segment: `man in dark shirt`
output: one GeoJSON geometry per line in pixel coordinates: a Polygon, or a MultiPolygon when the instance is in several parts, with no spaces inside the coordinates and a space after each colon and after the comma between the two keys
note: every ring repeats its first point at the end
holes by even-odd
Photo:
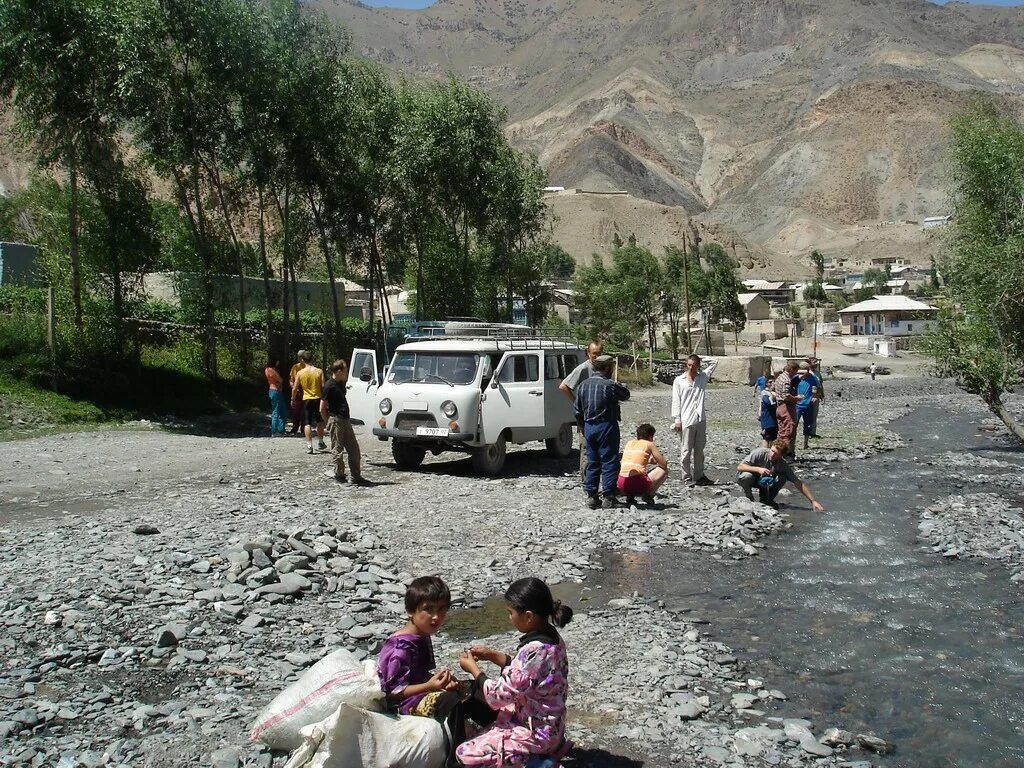
{"type": "Polygon", "coordinates": [[[331,378],[323,388],[320,407],[320,415],[327,424],[335,466],[333,477],[339,482],[347,482],[344,453],[347,453],[352,472],[353,484],[362,484],[364,480],[361,474],[361,452],[350,421],[350,412],[346,396],[348,373],[347,364],[342,360],[336,360],[330,368],[331,378]]]}
{"type": "Polygon", "coordinates": [[[588,461],[583,482],[584,490],[588,497],[588,507],[594,510],[603,504],[598,492],[599,481],[603,491],[604,498],[611,507],[617,503],[617,478],[619,471],[619,442],[620,401],[629,400],[630,392],[626,387],[609,379],[614,358],[602,354],[594,360],[594,373],[579,384],[575,391],[574,409],[578,423],[582,423],[588,456],[588,461]]]}
{"type": "Polygon", "coordinates": [[[772,442],[770,448],[755,448],[737,467],[737,481],[747,498],[753,500],[752,489],[757,486],[760,502],[777,509],[775,498],[788,479],[810,501],[815,511],[824,512],[824,508],[815,498],[810,489],[795,473],[785,459],[789,447],[787,441],[780,438],[772,442]]]}

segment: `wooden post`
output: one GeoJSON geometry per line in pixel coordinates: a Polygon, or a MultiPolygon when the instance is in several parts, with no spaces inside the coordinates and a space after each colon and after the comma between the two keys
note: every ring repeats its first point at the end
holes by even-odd
{"type": "Polygon", "coordinates": [[[47,343],[50,353],[50,375],[52,388],[56,390],[57,382],[57,355],[56,322],[55,290],[52,285],[48,287],[47,302],[47,343]]]}

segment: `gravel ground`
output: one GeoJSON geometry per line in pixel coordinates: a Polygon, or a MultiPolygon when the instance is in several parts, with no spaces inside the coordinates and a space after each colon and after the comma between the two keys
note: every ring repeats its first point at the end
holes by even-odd
{"type": "MultiPolygon", "coordinates": [[[[476,606],[522,575],[533,574],[552,582],[600,582],[599,553],[608,548],[643,549],[674,543],[719,558],[756,556],[761,539],[790,525],[785,503],[779,513],[736,497],[729,485],[736,462],[758,441],[749,388],[717,387],[710,393],[709,471],[723,486],[682,490],[676,468],[656,507],[587,511],[574,470],[576,459],[553,460],[532,446],[511,452],[505,475],[491,480],[472,476],[468,459],[452,453],[428,459],[419,472],[396,472],[387,445],[362,435],[371,487],[338,486],[324,475],[330,456],[305,456],[303,441],[252,436],[252,425],[207,425],[202,434],[145,429],[104,430],[0,444],[0,497],[5,498],[0,541],[9,555],[0,565],[0,765],[280,765],[284,759],[245,742],[254,714],[302,670],[338,646],[371,655],[400,622],[403,583],[417,574],[442,573],[461,606],[476,606]]],[[[670,762],[736,765],[856,765],[884,746],[867,735],[825,732],[829,724],[786,720],[786,695],[752,679],[708,631],[639,597],[594,589],[566,633],[572,661],[570,737],[580,746],[574,764],[604,766],[662,765],[670,762]]],[[[900,439],[883,426],[913,406],[952,396],[949,384],[930,379],[828,381],[820,434],[797,468],[828,508],[828,476],[840,471],[843,461],[897,446],[900,439]]],[[[677,455],[668,427],[668,387],[639,391],[624,412],[623,431],[650,419],[668,456],[677,455]]],[[[438,637],[439,663],[450,665],[463,641],[438,637]]],[[[514,648],[514,636],[506,633],[491,640],[514,648]]]]}

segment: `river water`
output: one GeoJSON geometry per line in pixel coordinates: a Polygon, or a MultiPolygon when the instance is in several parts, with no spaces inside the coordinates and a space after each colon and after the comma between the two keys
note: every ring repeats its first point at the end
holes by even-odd
{"type": "Polygon", "coordinates": [[[829,511],[819,516],[792,497],[793,530],[767,540],[763,555],[738,562],[724,560],[709,567],[707,556],[666,548],[647,553],[611,553],[604,560],[609,571],[599,580],[619,593],[633,589],[664,600],[667,606],[709,620],[712,633],[748,661],[750,672],[791,696],[779,712],[813,720],[817,733],[830,725],[875,734],[897,744],[897,751],[876,764],[904,768],[980,767],[1005,768],[1024,766],[1024,588],[1009,582],[1007,570],[977,561],[948,560],[923,548],[917,540],[918,511],[948,494],[988,490],[983,486],[960,487],[940,458],[948,451],[974,453],[1024,467],[1024,455],[979,432],[969,417],[935,409],[920,409],[888,426],[909,441],[904,449],[835,467],[837,477],[816,479],[810,483],[829,511]]]}

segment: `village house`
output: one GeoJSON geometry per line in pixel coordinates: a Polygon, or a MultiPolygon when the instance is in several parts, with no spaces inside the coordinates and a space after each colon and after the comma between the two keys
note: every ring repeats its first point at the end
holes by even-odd
{"type": "Polygon", "coordinates": [[[748,279],[743,281],[746,292],[760,294],[772,307],[783,307],[792,303],[795,297],[795,291],[792,283],[785,281],[771,281],[760,279],[748,279]]]}
{"type": "Polygon", "coordinates": [[[737,298],[744,311],[746,322],[739,336],[746,341],[753,341],[758,343],[783,337],[787,334],[787,325],[786,320],[772,317],[772,308],[768,301],[759,293],[740,293],[737,298]]]}
{"type": "Polygon", "coordinates": [[[937,311],[933,306],[899,295],[880,295],[865,301],[859,302],[839,311],[842,334],[848,336],[908,336],[920,334],[929,329],[937,311]]]}

